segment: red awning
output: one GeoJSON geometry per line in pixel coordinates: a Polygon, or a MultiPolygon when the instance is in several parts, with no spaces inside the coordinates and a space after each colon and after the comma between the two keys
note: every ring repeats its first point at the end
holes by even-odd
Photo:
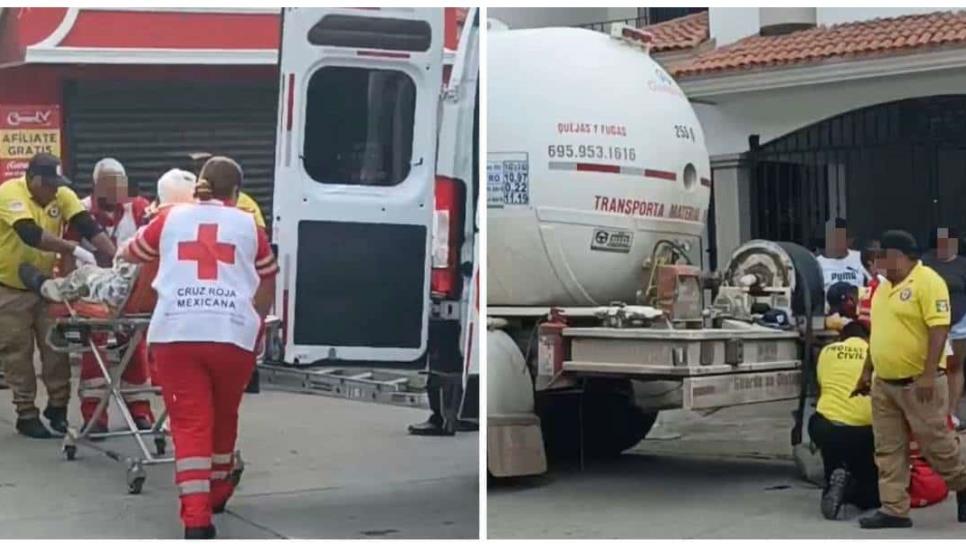
{"type": "MultiPolygon", "coordinates": [[[[27,64],[149,64],[266,65],[276,64],[279,41],[280,10],[273,8],[5,8],[0,15],[0,67],[27,64]]],[[[446,8],[446,49],[455,49],[460,24],[459,15],[466,8],[446,8]]]]}

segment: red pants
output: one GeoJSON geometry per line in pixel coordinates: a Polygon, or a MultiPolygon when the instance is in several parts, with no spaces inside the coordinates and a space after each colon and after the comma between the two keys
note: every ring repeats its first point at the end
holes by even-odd
{"type": "Polygon", "coordinates": [[[151,349],[163,394],[169,413],[176,457],[175,478],[179,489],[181,505],[181,517],[185,527],[208,527],[211,523],[212,507],[226,503],[234,490],[228,478],[233,467],[233,456],[237,434],[239,405],[255,364],[255,354],[230,344],[220,343],[184,343],[152,344],[151,349]]]}
{"type": "MultiPolygon", "coordinates": [[[[85,422],[89,422],[93,416],[101,395],[106,387],[106,380],[98,365],[93,353],[87,352],[82,355],[80,383],[85,390],[81,392],[81,413],[85,422]]],[[[125,388],[146,386],[149,382],[149,369],[146,342],[142,341],[136,348],[131,360],[121,378],[121,387],[125,388]]],[[[133,418],[144,418],[153,423],[153,416],[150,405],[151,393],[136,393],[123,396],[133,418]]],[[[100,333],[93,335],[94,344],[103,349],[107,341],[107,334],[100,333]]],[[[97,422],[106,426],[108,423],[108,413],[106,408],[97,422]]],[[[102,349],[101,354],[105,355],[102,349]]]]}

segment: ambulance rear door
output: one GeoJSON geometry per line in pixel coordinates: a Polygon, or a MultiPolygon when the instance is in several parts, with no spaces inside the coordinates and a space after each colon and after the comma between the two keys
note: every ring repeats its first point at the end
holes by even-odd
{"type": "Polygon", "coordinates": [[[274,201],[273,235],[281,267],[277,307],[281,315],[285,362],[299,365],[319,363],[421,368],[425,363],[430,283],[430,241],[433,208],[438,106],[442,83],[443,41],[443,8],[385,9],[284,8],[280,60],[280,99],[274,201]]]}

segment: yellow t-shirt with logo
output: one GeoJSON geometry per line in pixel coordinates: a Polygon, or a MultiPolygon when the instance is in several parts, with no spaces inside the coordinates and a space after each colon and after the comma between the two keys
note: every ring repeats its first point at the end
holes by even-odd
{"type": "MultiPolygon", "coordinates": [[[[907,277],[896,285],[884,279],[873,296],[871,314],[873,324],[871,335],[871,354],[876,375],[884,379],[901,379],[920,376],[924,370],[928,349],[928,327],[950,325],[950,309],[948,289],[944,280],[935,271],[918,262],[907,277]]],[[[945,357],[941,357],[940,368],[945,368],[945,357]]]]}
{"type": "Polygon", "coordinates": [[[71,188],[63,187],[59,188],[54,200],[46,206],[42,206],[31,197],[24,178],[19,178],[0,183],[0,284],[19,289],[25,288],[18,275],[18,266],[24,262],[32,264],[45,274],[51,274],[57,258],[55,253],[42,251],[25,244],[13,228],[14,223],[23,219],[33,219],[45,232],[57,236],[61,236],[65,223],[86,209],[71,188]]]}
{"type": "Polygon", "coordinates": [[[239,192],[239,194],[236,203],[237,208],[253,214],[255,217],[255,221],[258,226],[264,229],[266,225],[261,209],[255,200],[243,192],[239,192]]]}
{"type": "Polygon", "coordinates": [[[866,426],[872,424],[872,413],[871,400],[869,396],[850,397],[860,376],[868,353],[869,346],[865,339],[854,337],[830,344],[823,348],[819,356],[817,366],[817,376],[820,392],[816,410],[828,420],[850,426],[866,426]]]}

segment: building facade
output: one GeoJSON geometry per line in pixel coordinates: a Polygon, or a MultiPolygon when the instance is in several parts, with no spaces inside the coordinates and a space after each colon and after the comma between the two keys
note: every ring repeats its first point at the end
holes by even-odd
{"type": "Polygon", "coordinates": [[[753,238],[793,241],[813,248],[821,244],[826,220],[836,217],[848,218],[853,238],[871,238],[892,227],[909,230],[925,241],[932,226],[966,226],[966,13],[928,8],[712,8],[707,12],[648,27],[657,39],[652,53],[673,75],[694,104],[705,133],[714,173],[713,203],[709,223],[709,264],[725,261],[738,244],[753,238]]]}
{"type": "MultiPolygon", "coordinates": [[[[253,8],[8,8],[0,9],[0,146],[0,182],[23,174],[28,158],[36,151],[50,151],[62,157],[64,167],[82,195],[89,191],[93,166],[100,158],[111,156],[124,163],[131,181],[144,195],[153,195],[157,178],[170,167],[189,167],[189,154],[200,152],[230,155],[239,161],[247,174],[245,190],[259,202],[267,218],[271,216],[279,81],[277,66],[281,18],[279,9],[253,8]]],[[[449,51],[455,49],[465,9],[446,8],[446,45],[449,51]]]]}

